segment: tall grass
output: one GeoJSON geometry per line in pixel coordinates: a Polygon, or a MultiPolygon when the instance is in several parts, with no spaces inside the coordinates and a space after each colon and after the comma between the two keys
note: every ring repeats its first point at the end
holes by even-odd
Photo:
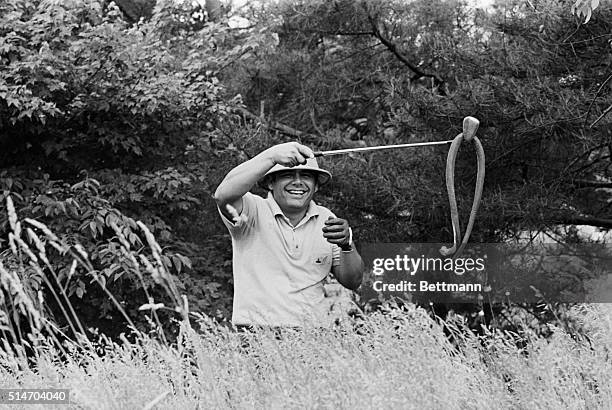
{"type": "MultiPolygon", "coordinates": [[[[44,301],[33,301],[23,286],[19,264],[0,268],[2,289],[13,298],[4,300],[5,306],[17,310],[30,322],[20,330],[3,318],[4,331],[27,344],[37,353],[28,365],[24,346],[16,349],[6,346],[0,358],[0,388],[70,388],[72,406],[76,408],[369,408],[603,408],[612,408],[612,305],[580,305],[571,312],[588,331],[588,338],[576,338],[559,328],[547,339],[527,334],[527,343],[519,346],[514,335],[495,331],[480,337],[464,330],[461,321],[436,322],[421,308],[388,306],[386,311],[372,314],[358,320],[346,320],[333,329],[306,328],[301,331],[285,330],[280,337],[272,332],[238,333],[215,323],[204,315],[189,312],[183,298],[155,258],[155,240],[142,225],[152,251],[152,259],[134,258],[142,275],[155,275],[174,301],[180,328],[177,342],[172,344],[158,332],[155,338],[136,330],[132,338],[106,342],[105,355],[98,355],[95,345],[80,333],[82,326],[67,305],[64,313],[72,319],[71,333],[62,335],[44,318],[44,301]],[[453,333],[452,339],[445,335],[443,325],[453,333]]],[[[17,242],[20,226],[13,216],[13,251],[29,266],[42,263],[40,247],[32,251],[26,242],[17,242]]],[[[47,240],[41,246],[50,246],[52,240],[62,249],[62,244],[41,226],[36,227],[47,240]]],[[[65,252],[85,267],[87,256],[74,249],[65,252]]],[[[153,324],[159,327],[153,314],[158,306],[151,300],[147,307],[153,324]]],[[[46,267],[50,285],[54,280],[52,270],[46,267]]],[[[132,252],[126,246],[126,258],[132,252]]]]}

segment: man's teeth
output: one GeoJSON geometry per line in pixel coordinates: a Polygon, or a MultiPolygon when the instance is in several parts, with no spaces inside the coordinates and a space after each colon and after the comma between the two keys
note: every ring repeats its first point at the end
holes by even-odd
{"type": "Polygon", "coordinates": [[[288,192],[292,194],[301,195],[305,193],[307,191],[299,190],[288,190],[288,192]]]}

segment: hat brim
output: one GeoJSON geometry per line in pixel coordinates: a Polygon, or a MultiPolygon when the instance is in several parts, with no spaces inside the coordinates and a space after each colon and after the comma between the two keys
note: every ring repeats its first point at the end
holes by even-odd
{"type": "Polygon", "coordinates": [[[267,189],[267,184],[270,177],[280,172],[288,171],[301,170],[312,172],[317,175],[317,182],[319,186],[327,184],[332,178],[332,174],[328,171],[319,168],[315,168],[311,166],[307,165],[300,165],[293,167],[282,167],[278,169],[273,168],[264,175],[264,176],[258,183],[262,188],[267,189]]]}

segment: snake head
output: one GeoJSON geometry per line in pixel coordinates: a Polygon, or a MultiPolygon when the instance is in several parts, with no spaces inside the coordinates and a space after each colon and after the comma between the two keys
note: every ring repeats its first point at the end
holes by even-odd
{"type": "Polygon", "coordinates": [[[473,117],[469,116],[464,118],[463,123],[463,137],[466,141],[470,141],[474,138],[479,127],[479,120],[473,117]]]}

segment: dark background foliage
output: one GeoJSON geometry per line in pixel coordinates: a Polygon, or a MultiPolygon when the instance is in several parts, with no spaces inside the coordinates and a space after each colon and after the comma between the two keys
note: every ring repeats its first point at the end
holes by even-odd
{"type": "MultiPolygon", "coordinates": [[[[610,203],[612,142],[610,80],[612,73],[612,12],[607,4],[597,9],[586,26],[569,12],[571,3],[555,1],[499,1],[486,12],[459,1],[292,1],[230,9],[210,1],[204,9],[163,0],[134,2],[9,0],[0,5],[0,201],[11,194],[20,216],[41,220],[66,241],[83,244],[112,293],[135,315],[147,298],[120,252],[113,224],[119,225],[133,247],[146,253],[134,221],[143,220],[164,247],[164,261],[188,296],[191,307],[223,320],[231,311],[231,244],[210,197],[226,171],[275,143],[298,140],[315,148],[328,149],[449,139],[461,132],[462,118],[470,114],[482,121],[479,133],[487,155],[487,181],[473,240],[484,242],[507,241],[529,232],[542,232],[569,240],[579,240],[573,225],[590,225],[606,229],[612,228],[610,203]],[[240,15],[249,20],[244,29],[228,23],[240,15]]],[[[319,193],[319,201],[350,221],[359,242],[448,242],[452,236],[444,181],[445,147],[337,157],[321,161],[336,177],[319,193]]],[[[118,330],[115,311],[84,271],[69,275],[70,268],[59,254],[52,260],[79,309],[106,331],[118,330]]],[[[475,159],[471,147],[465,146],[457,164],[460,214],[468,215],[475,176],[475,159]]],[[[0,209],[0,246],[6,249],[7,213],[0,209]]],[[[153,282],[146,285],[161,301],[165,297],[153,282]]]]}

